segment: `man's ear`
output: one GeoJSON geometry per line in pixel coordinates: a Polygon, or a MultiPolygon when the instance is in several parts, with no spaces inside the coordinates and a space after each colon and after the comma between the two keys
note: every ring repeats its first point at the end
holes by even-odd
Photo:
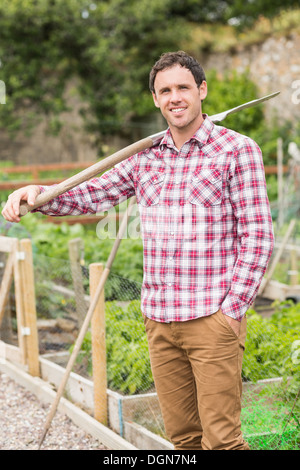
{"type": "Polygon", "coordinates": [[[199,88],[200,98],[202,102],[206,97],[208,92],[207,86],[207,82],[206,81],[202,81],[202,82],[199,88]]]}
{"type": "Polygon", "coordinates": [[[154,92],[152,92],[152,96],[154,101],[155,106],[158,108],[160,108],[160,107],[157,100],[156,96],[154,92]]]}

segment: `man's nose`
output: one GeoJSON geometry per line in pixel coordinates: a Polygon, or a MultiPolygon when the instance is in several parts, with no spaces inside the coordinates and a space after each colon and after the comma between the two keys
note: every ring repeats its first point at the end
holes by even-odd
{"type": "Polygon", "coordinates": [[[171,101],[174,102],[180,102],[181,100],[181,94],[179,90],[172,90],[171,95],[171,101]]]}

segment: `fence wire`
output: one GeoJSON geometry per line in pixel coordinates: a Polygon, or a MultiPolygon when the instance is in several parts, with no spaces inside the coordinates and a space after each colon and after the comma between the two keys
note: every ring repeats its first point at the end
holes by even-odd
{"type": "MultiPolygon", "coordinates": [[[[257,450],[299,450],[300,438],[299,374],[300,360],[300,345],[299,326],[294,326],[291,322],[293,315],[299,319],[300,304],[278,304],[258,305],[248,312],[248,334],[243,366],[243,380],[244,386],[242,416],[242,430],[251,447],[257,450]]],[[[122,418],[120,422],[120,410],[109,410],[110,415],[118,414],[118,424],[113,424],[111,419],[110,426],[122,434],[127,422],[132,422],[145,427],[152,432],[166,438],[160,410],[151,373],[147,341],[140,306],[141,284],[111,272],[105,286],[105,298],[107,385],[108,392],[122,397],[122,418]]],[[[66,365],[73,345],[78,335],[81,318],[86,314],[89,303],[89,269],[82,264],[80,271],[83,301],[79,305],[74,276],[69,260],[52,258],[34,253],[35,288],[39,345],[40,355],[62,366],[66,365]]],[[[91,336],[89,330],[73,370],[85,380],[93,382],[93,370],[91,356],[91,336]]],[[[2,324],[0,339],[13,344],[17,344],[17,331],[14,292],[12,287],[8,311],[2,324]]]]}

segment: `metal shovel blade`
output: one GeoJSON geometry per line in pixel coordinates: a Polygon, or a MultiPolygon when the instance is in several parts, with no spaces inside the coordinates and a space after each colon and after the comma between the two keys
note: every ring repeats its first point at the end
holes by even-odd
{"type": "Polygon", "coordinates": [[[238,106],[226,111],[208,117],[214,122],[219,122],[226,118],[227,116],[231,114],[239,111],[243,109],[250,108],[255,106],[258,104],[268,100],[280,94],[280,91],[265,96],[261,98],[257,99],[251,101],[238,106]]]}
{"type": "MultiPolygon", "coordinates": [[[[223,120],[229,115],[244,109],[253,107],[263,102],[271,99],[280,94],[280,90],[271,94],[265,96],[258,99],[256,99],[233,108],[217,114],[210,116],[209,117],[211,121],[215,122],[219,122],[223,120]]],[[[166,130],[159,132],[150,136],[152,140],[154,145],[158,144],[163,137],[166,132],[166,130]]]]}

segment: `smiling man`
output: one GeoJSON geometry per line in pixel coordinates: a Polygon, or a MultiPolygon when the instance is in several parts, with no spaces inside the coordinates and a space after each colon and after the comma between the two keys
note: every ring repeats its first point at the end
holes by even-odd
{"type": "Polygon", "coordinates": [[[188,69],[179,65],[175,65],[169,68],[165,69],[158,72],[155,78],[155,90],[152,84],[152,93],[155,105],[160,109],[162,114],[168,123],[175,144],[178,149],[199,129],[204,119],[202,115],[201,103],[207,94],[207,88],[206,81],[202,78],[200,85],[197,84],[193,75],[188,69]]]}
{"type": "MultiPolygon", "coordinates": [[[[240,419],[242,384],[241,380],[242,360],[246,334],[246,312],[254,300],[272,252],[274,240],[261,151],[253,140],[236,132],[214,124],[202,111],[202,103],[208,93],[204,70],[196,60],[183,52],[165,53],[151,69],[149,81],[154,102],[168,122],[169,128],[161,141],[149,149],[129,158],[101,176],[78,186],[38,209],[42,213],[53,215],[75,215],[103,211],[136,194],[141,222],[144,252],[144,275],[141,299],[141,306],[148,339],[151,365],[167,434],[177,450],[248,450],[249,446],[243,439],[240,419]]],[[[32,204],[43,187],[31,186],[13,192],[2,213],[10,221],[19,221],[19,208],[21,199],[32,204]]]]}

